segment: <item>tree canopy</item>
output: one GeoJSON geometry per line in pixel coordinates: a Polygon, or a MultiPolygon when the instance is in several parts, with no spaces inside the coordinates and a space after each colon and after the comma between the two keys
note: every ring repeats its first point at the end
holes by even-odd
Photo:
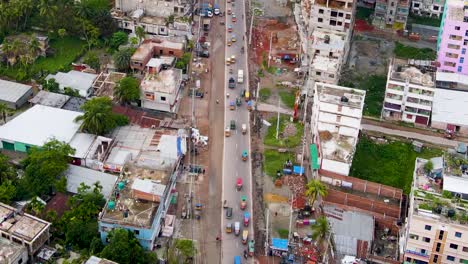
{"type": "Polygon", "coordinates": [[[114,114],[112,111],[112,102],[110,98],[106,97],[96,97],[90,100],[89,100],[81,107],[85,114],[77,117],[75,121],[79,122],[82,121],[80,128],[82,131],[86,131],[93,134],[99,135],[103,135],[109,132],[115,128],[120,125],[124,125],[128,123],[128,119],[122,115],[114,114]]]}
{"type": "Polygon", "coordinates": [[[135,50],[135,48],[124,48],[126,49],[118,50],[118,51],[114,53],[113,58],[115,66],[118,70],[122,71],[126,71],[130,68],[130,64],[131,58],[135,50]]]}
{"type": "Polygon", "coordinates": [[[139,80],[133,77],[126,77],[122,79],[121,79],[118,84],[114,89],[114,97],[122,103],[128,103],[137,101],[140,97],[139,80]]]}
{"type": "Polygon", "coordinates": [[[43,194],[50,193],[57,182],[62,177],[64,177],[63,174],[68,167],[68,162],[71,160],[70,155],[74,154],[75,150],[66,143],[53,139],[46,143],[41,147],[35,147],[31,148],[26,159],[21,162],[24,167],[24,176],[21,181],[21,185],[26,193],[26,196],[39,196],[43,194]]]}
{"type": "Polygon", "coordinates": [[[111,40],[110,39],[110,44],[111,48],[116,49],[118,49],[120,45],[122,45],[128,43],[128,35],[124,32],[120,31],[113,33],[111,40]]]}
{"type": "Polygon", "coordinates": [[[157,258],[155,253],[151,252],[145,252],[141,246],[133,233],[127,230],[123,229],[113,229],[108,235],[109,244],[105,246],[105,247],[99,256],[122,264],[145,263],[156,263],[157,258]]]}

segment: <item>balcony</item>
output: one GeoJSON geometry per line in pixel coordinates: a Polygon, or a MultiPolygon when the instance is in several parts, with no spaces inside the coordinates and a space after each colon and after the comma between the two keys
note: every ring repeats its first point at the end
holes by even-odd
{"type": "Polygon", "coordinates": [[[406,112],[415,113],[415,114],[418,113],[418,109],[417,109],[413,107],[407,107],[409,106],[405,107],[405,110],[406,112]]]}
{"type": "Polygon", "coordinates": [[[456,59],[458,58],[458,54],[447,52],[445,53],[446,57],[456,59]]]}
{"type": "Polygon", "coordinates": [[[418,109],[417,113],[423,115],[429,116],[431,113],[431,111],[422,109],[418,109]]]}
{"type": "Polygon", "coordinates": [[[404,91],[404,87],[396,85],[389,85],[388,88],[392,90],[400,91],[404,91]]]}
{"type": "Polygon", "coordinates": [[[450,40],[461,41],[462,39],[462,37],[460,36],[454,35],[450,35],[449,38],[450,40]]]}
{"type": "Polygon", "coordinates": [[[449,45],[448,43],[447,48],[452,49],[459,50],[460,49],[460,45],[450,44],[449,45]]]}
{"type": "Polygon", "coordinates": [[[390,99],[397,100],[401,101],[403,98],[403,97],[404,96],[390,93],[387,93],[385,97],[390,99]]]}
{"type": "Polygon", "coordinates": [[[389,103],[387,102],[385,102],[384,105],[384,107],[392,110],[401,111],[401,105],[389,103]]]}

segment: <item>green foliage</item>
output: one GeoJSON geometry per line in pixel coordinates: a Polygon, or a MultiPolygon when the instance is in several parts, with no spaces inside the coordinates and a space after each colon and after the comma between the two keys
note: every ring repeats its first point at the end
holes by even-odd
{"type": "Polygon", "coordinates": [[[277,118],[276,117],[269,120],[272,125],[268,128],[267,133],[264,139],[264,144],[271,146],[291,148],[297,147],[301,142],[302,137],[304,128],[303,124],[299,123],[292,123],[296,129],[296,134],[292,136],[284,137],[283,132],[286,126],[291,123],[289,120],[289,116],[283,115],[280,116],[279,135],[278,139],[276,139],[277,118]]]}
{"type": "Polygon", "coordinates": [[[391,186],[402,189],[406,195],[410,192],[413,175],[414,165],[416,157],[429,158],[440,156],[442,151],[425,147],[421,153],[416,153],[410,143],[397,142],[393,142],[386,144],[377,144],[367,137],[363,136],[359,140],[353,160],[350,175],[362,179],[391,186]]]}
{"type": "Polygon", "coordinates": [[[320,243],[324,241],[327,237],[330,232],[330,227],[327,220],[325,216],[321,216],[316,219],[316,223],[311,226],[312,232],[312,238],[320,243]]]}
{"type": "Polygon", "coordinates": [[[119,102],[124,103],[128,103],[137,101],[140,97],[140,91],[139,86],[140,84],[138,79],[129,76],[124,78],[120,80],[118,84],[114,89],[114,96],[119,102]]]}
{"type": "Polygon", "coordinates": [[[97,52],[91,51],[87,53],[84,59],[84,63],[88,65],[93,69],[97,71],[101,70],[100,69],[100,60],[96,53],[97,52]]]}
{"type": "Polygon", "coordinates": [[[54,78],[50,78],[52,79],[44,80],[43,87],[43,89],[50,92],[58,93],[60,90],[59,85],[54,78]]]}
{"type": "Polygon", "coordinates": [[[106,97],[95,97],[88,101],[81,107],[84,112],[84,114],[76,118],[76,122],[83,121],[79,128],[83,131],[86,131],[93,134],[99,135],[103,135],[109,132],[118,126],[124,119],[120,115],[112,113],[112,102],[110,98],[106,97]]]}
{"type": "Polygon", "coordinates": [[[442,194],[443,199],[444,198],[451,199],[453,198],[453,195],[450,191],[444,190],[442,194]]]}
{"type": "Polygon", "coordinates": [[[431,205],[426,203],[421,203],[423,204],[419,204],[418,207],[420,209],[427,210],[431,210],[433,209],[431,205]]]}
{"type": "Polygon", "coordinates": [[[394,52],[396,57],[407,59],[431,60],[436,60],[436,52],[433,50],[429,48],[422,48],[422,49],[404,45],[398,42],[396,42],[394,52]]]}
{"type": "Polygon", "coordinates": [[[308,198],[309,196],[309,205],[313,207],[314,203],[318,197],[318,196],[325,197],[328,193],[327,188],[328,187],[319,180],[313,179],[307,183],[305,193],[304,193],[308,198]]]}
{"type": "Polygon", "coordinates": [[[295,102],[295,93],[294,91],[290,91],[286,90],[282,89],[284,90],[279,91],[279,95],[283,104],[290,108],[294,108],[295,102]]]}
{"type": "Polygon", "coordinates": [[[192,240],[184,239],[176,239],[174,244],[175,250],[176,248],[176,253],[179,257],[183,259],[183,263],[187,263],[190,259],[194,257],[197,251],[196,250],[194,242],[192,240]]]}
{"type": "Polygon", "coordinates": [[[277,231],[280,238],[285,239],[287,239],[289,235],[289,230],[287,229],[278,229],[277,231]]]}
{"type": "Polygon", "coordinates": [[[16,195],[16,186],[14,185],[12,180],[6,179],[2,181],[0,185],[0,202],[7,204],[9,204],[13,199],[16,195]]]}
{"type": "Polygon", "coordinates": [[[178,59],[175,65],[176,68],[181,69],[185,71],[186,71],[187,67],[191,60],[191,53],[187,52],[183,54],[183,56],[179,59],[178,59]]]}
{"type": "Polygon", "coordinates": [[[14,168],[9,162],[9,158],[1,153],[0,154],[0,184],[8,180],[15,180],[17,176],[16,172],[14,168]]]}
{"type": "Polygon", "coordinates": [[[54,139],[44,144],[41,148],[33,147],[31,148],[26,159],[21,162],[24,167],[24,176],[21,180],[21,185],[27,193],[26,197],[36,196],[40,196],[47,193],[50,193],[60,178],[68,167],[68,163],[70,160],[70,155],[74,154],[75,150],[66,143],[54,139]]]}
{"type": "Polygon", "coordinates": [[[271,93],[271,89],[267,88],[262,88],[262,90],[261,88],[259,92],[260,100],[260,101],[264,101],[263,102],[267,101],[269,97],[270,97],[272,92],[271,93]]]}
{"type": "Polygon", "coordinates": [[[427,172],[431,172],[433,170],[434,166],[432,161],[428,161],[424,166],[424,170],[427,172]]]}
{"type": "Polygon", "coordinates": [[[379,117],[382,109],[386,86],[386,76],[377,75],[363,76],[359,76],[356,74],[347,79],[341,79],[339,85],[347,87],[360,89],[366,91],[364,111],[364,115],[369,116],[379,117]]]}
{"type": "Polygon", "coordinates": [[[361,7],[357,7],[356,10],[356,19],[368,20],[370,17],[374,12],[374,10],[369,8],[361,7]]]}
{"type": "Polygon", "coordinates": [[[67,95],[74,97],[80,97],[79,91],[70,87],[65,87],[64,90],[64,94],[67,95]]]}
{"type": "Polygon", "coordinates": [[[268,149],[264,151],[264,170],[266,174],[274,178],[276,178],[276,174],[277,170],[282,170],[284,164],[288,159],[291,160],[294,158],[294,155],[290,153],[280,153],[276,150],[275,150],[268,149]]]}
{"type": "Polygon", "coordinates": [[[118,31],[113,34],[111,39],[110,42],[110,47],[114,49],[119,49],[117,48],[121,45],[127,44],[128,42],[128,36],[125,32],[121,31],[118,31]]]}
{"type": "Polygon", "coordinates": [[[144,28],[140,26],[137,26],[135,30],[135,34],[139,40],[140,43],[145,39],[146,33],[144,28]]]}
{"type": "Polygon", "coordinates": [[[126,49],[119,50],[113,55],[114,63],[116,67],[119,71],[128,71],[130,67],[130,63],[131,57],[133,54],[135,50],[135,48],[124,48],[126,49]]]}
{"type": "Polygon", "coordinates": [[[430,26],[439,28],[441,24],[441,19],[430,17],[419,16],[412,13],[410,13],[408,17],[408,24],[418,24],[430,26]]]}
{"type": "Polygon", "coordinates": [[[59,178],[55,185],[55,190],[56,188],[57,192],[65,193],[68,191],[66,190],[67,184],[67,178],[63,176],[59,178]]]}
{"type": "Polygon", "coordinates": [[[132,232],[124,229],[113,229],[108,235],[109,244],[105,246],[103,250],[99,256],[122,264],[145,263],[156,263],[154,262],[150,262],[155,260],[155,253],[151,252],[145,252],[132,232]]]}

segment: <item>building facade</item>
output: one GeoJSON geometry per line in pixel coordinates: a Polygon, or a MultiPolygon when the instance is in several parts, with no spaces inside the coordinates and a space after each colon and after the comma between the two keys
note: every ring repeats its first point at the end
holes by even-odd
{"type": "Polygon", "coordinates": [[[458,0],[447,0],[445,5],[437,43],[437,53],[438,71],[445,72],[456,72],[464,75],[468,75],[468,61],[464,62],[468,46],[468,14],[464,12],[468,6],[464,1],[458,0]]]}
{"type": "Polygon", "coordinates": [[[435,68],[431,62],[421,61],[423,62],[412,61],[408,61],[393,59],[389,67],[385,96],[382,112],[382,117],[386,119],[402,121],[426,126],[429,125],[435,88],[435,68]]]}
{"type": "Polygon", "coordinates": [[[365,91],[334,85],[322,83],[315,83],[314,88],[314,100],[311,120],[312,142],[317,145],[320,170],[328,171],[346,176],[348,175],[358,139],[363,109],[364,105],[365,91]]]}
{"type": "Polygon", "coordinates": [[[152,58],[160,56],[170,56],[178,58],[182,57],[184,50],[184,43],[173,42],[168,40],[151,39],[147,39],[139,46],[131,58],[130,67],[134,70],[144,71],[147,64],[152,58]]]}
{"type": "Polygon", "coordinates": [[[32,86],[22,84],[14,82],[4,80],[0,79],[0,103],[4,103],[8,107],[12,109],[17,109],[24,105],[28,100],[32,98],[33,92],[32,86]]]}
{"type": "Polygon", "coordinates": [[[411,3],[411,12],[416,15],[430,17],[439,18],[442,16],[444,8],[445,2],[445,0],[413,0],[411,3]]]}
{"type": "Polygon", "coordinates": [[[180,103],[180,91],[182,87],[182,70],[173,68],[168,70],[164,70],[156,74],[148,74],[142,82],[141,85],[141,105],[143,108],[172,113],[177,113],[180,103]]]}
{"type": "Polygon", "coordinates": [[[410,0],[377,0],[375,6],[375,10],[374,14],[373,25],[381,29],[390,28],[394,30],[404,30],[406,27],[407,18],[409,13],[410,5],[410,0]]]}

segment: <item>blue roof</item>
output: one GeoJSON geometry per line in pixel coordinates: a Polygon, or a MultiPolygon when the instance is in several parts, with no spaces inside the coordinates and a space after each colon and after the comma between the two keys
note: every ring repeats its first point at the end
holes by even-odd
{"type": "Polygon", "coordinates": [[[241,260],[240,256],[235,256],[234,259],[234,263],[237,264],[241,264],[241,260]]]}
{"type": "Polygon", "coordinates": [[[294,166],[293,168],[293,172],[296,174],[304,174],[304,168],[300,166],[294,166]]]}
{"type": "Polygon", "coordinates": [[[286,251],[288,250],[288,241],[287,239],[273,238],[272,239],[272,246],[271,244],[272,249],[274,249],[286,251]]]}

